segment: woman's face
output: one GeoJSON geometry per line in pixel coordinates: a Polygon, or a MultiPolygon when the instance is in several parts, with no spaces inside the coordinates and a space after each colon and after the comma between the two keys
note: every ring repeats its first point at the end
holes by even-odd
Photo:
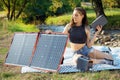
{"type": "Polygon", "coordinates": [[[73,16],[74,23],[82,23],[82,20],[84,16],[81,12],[81,14],[76,10],[74,10],[73,13],[72,18],[73,16]]]}

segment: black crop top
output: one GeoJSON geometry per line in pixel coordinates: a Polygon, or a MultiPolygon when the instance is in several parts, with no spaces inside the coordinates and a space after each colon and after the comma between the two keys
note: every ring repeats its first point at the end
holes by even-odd
{"type": "Polygon", "coordinates": [[[68,31],[70,35],[69,36],[70,42],[75,43],[85,43],[87,39],[87,34],[86,36],[85,28],[81,26],[79,27],[73,26],[75,27],[71,27],[69,31],[68,31]]]}

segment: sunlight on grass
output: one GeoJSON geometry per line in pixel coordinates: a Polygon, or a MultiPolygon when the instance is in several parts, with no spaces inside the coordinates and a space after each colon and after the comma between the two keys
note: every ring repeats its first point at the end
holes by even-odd
{"type": "Polygon", "coordinates": [[[7,12],[8,11],[0,11],[0,17],[2,17],[6,16],[7,12]]]}
{"type": "Polygon", "coordinates": [[[38,32],[39,30],[35,25],[31,24],[24,24],[20,22],[19,23],[15,22],[10,22],[8,23],[9,27],[8,25],[8,30],[14,32],[38,32]]]}
{"type": "Polygon", "coordinates": [[[47,25],[63,25],[68,23],[71,17],[71,14],[67,14],[69,15],[66,14],[65,15],[59,16],[55,17],[57,16],[53,17],[48,17],[45,22],[47,25]]]}
{"type": "Polygon", "coordinates": [[[115,8],[113,9],[107,9],[105,10],[105,14],[108,16],[120,15],[120,9],[115,8]]]}

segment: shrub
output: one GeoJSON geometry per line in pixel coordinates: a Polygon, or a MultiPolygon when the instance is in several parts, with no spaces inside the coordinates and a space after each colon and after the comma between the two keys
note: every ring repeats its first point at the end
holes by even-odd
{"type": "Polygon", "coordinates": [[[69,15],[66,14],[61,16],[55,17],[50,17],[46,19],[45,23],[48,25],[63,25],[67,24],[70,20],[71,19],[71,15],[67,14],[69,15]]]}
{"type": "Polygon", "coordinates": [[[8,23],[8,30],[12,32],[38,32],[39,31],[35,25],[29,24],[24,24],[20,22],[15,21],[17,22],[12,22],[12,21],[8,23]]]}

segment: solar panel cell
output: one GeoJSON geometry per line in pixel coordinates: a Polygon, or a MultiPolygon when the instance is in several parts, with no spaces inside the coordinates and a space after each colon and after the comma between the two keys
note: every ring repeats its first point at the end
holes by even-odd
{"type": "Polygon", "coordinates": [[[15,64],[20,65],[29,65],[31,54],[32,56],[32,51],[35,43],[36,41],[37,33],[32,33],[34,34],[29,33],[23,34],[25,33],[16,33],[14,36],[13,41],[11,45],[10,49],[8,53],[8,55],[6,59],[6,64],[10,64],[17,65],[15,64]]]}
{"type": "Polygon", "coordinates": [[[67,39],[67,35],[61,35],[47,34],[41,34],[39,38],[39,40],[36,50],[35,54],[33,58],[31,66],[34,67],[43,68],[41,69],[50,70],[57,70],[58,66],[60,63],[61,58],[66,44],[67,39]]]}

